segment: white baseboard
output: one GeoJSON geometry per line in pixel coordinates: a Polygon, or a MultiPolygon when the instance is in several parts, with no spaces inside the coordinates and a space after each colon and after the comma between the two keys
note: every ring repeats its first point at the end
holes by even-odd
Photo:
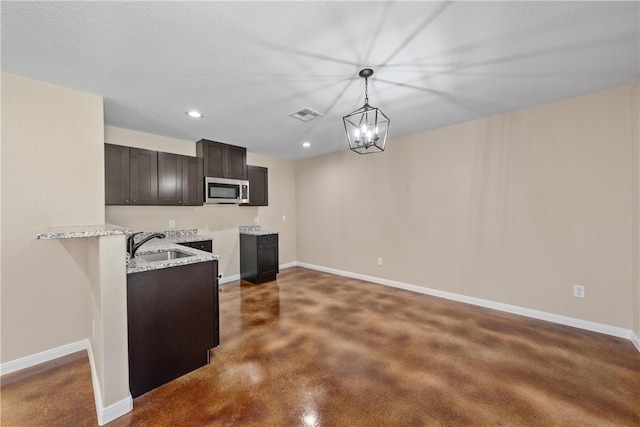
{"type": "Polygon", "coordinates": [[[103,402],[94,358],[91,346],[87,339],[87,341],[89,358],[90,362],[93,384],[94,398],[97,412],[98,424],[101,426],[112,421],[129,412],[133,409],[133,400],[130,394],[123,399],[105,408],[103,402]]]}
{"type": "Polygon", "coordinates": [[[631,341],[639,352],[640,352],[640,340],[638,336],[632,331],[631,330],[631,335],[630,339],[631,341]]]}
{"type": "Polygon", "coordinates": [[[294,261],[295,262],[285,263],[287,264],[282,264],[279,266],[280,270],[281,270],[297,266],[299,265],[298,263],[294,261]]]}
{"type": "Polygon", "coordinates": [[[240,280],[240,274],[236,274],[238,275],[233,275],[224,277],[219,280],[219,284],[223,284],[238,280],[240,280]]]}
{"type": "Polygon", "coordinates": [[[98,424],[103,425],[112,421],[133,410],[133,400],[130,394],[129,396],[124,399],[101,410],[98,414],[98,424]]]}
{"type": "Polygon", "coordinates": [[[133,400],[130,394],[125,398],[118,402],[105,408],[103,404],[92,348],[88,339],[79,341],[58,347],[8,362],[4,363],[0,365],[0,375],[4,375],[57,359],[83,350],[87,351],[91,369],[93,390],[97,416],[99,425],[103,425],[129,412],[133,409],[133,400]]]}
{"type": "Polygon", "coordinates": [[[80,351],[87,350],[88,340],[83,340],[65,345],[24,357],[4,363],[0,364],[0,376],[11,373],[34,366],[39,364],[48,362],[80,351]]]}
{"type": "MultiPolygon", "coordinates": [[[[240,274],[236,274],[238,275],[235,275],[224,277],[219,280],[219,284],[223,284],[231,282],[238,280],[242,279],[241,278],[240,274]]],[[[279,265],[279,269],[281,270],[293,267],[300,265],[296,262],[292,262],[288,263],[279,265]]]]}
{"type": "Polygon", "coordinates": [[[296,265],[302,267],[366,281],[415,292],[497,310],[573,327],[631,340],[640,353],[640,341],[632,330],[565,316],[487,300],[438,290],[375,277],[301,262],[297,262],[296,265]]]}

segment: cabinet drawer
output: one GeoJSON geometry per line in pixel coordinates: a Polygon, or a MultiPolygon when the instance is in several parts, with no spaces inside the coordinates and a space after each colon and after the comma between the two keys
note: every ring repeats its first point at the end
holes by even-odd
{"type": "Polygon", "coordinates": [[[205,240],[203,241],[188,242],[178,243],[181,245],[208,252],[212,252],[212,240],[205,240]]]}
{"type": "Polygon", "coordinates": [[[258,245],[270,243],[277,243],[278,241],[278,235],[276,234],[268,234],[270,235],[266,235],[258,236],[257,241],[258,245]]]}

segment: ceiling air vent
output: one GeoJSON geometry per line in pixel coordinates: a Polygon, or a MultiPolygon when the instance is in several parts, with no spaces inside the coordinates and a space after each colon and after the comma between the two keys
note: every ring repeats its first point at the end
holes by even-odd
{"type": "Polygon", "coordinates": [[[295,118],[304,122],[307,122],[316,118],[322,116],[322,114],[308,108],[303,109],[290,114],[291,117],[295,118]]]}

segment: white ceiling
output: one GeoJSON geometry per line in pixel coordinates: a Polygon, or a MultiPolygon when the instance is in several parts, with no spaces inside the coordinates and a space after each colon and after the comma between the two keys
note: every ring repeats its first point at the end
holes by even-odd
{"type": "Polygon", "coordinates": [[[364,80],[357,76],[360,69],[370,67],[376,72],[369,81],[369,100],[391,119],[390,140],[386,149],[393,150],[392,138],[631,84],[640,75],[640,2],[184,2],[1,2],[2,70],[104,97],[105,124],[192,141],[205,138],[247,147],[249,151],[289,159],[300,159],[348,149],[341,117],[363,105],[364,80]],[[323,117],[304,123],[288,116],[292,112],[308,107],[322,113],[323,117]],[[203,119],[191,119],[184,113],[194,108],[205,114],[203,119]],[[305,140],[312,144],[311,148],[300,147],[305,140]]]}

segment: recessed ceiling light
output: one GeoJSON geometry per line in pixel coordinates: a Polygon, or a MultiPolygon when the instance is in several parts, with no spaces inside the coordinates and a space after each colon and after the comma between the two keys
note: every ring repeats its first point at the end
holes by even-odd
{"type": "Polygon", "coordinates": [[[308,142],[304,142],[303,144],[302,142],[302,146],[306,148],[310,147],[312,145],[308,142]]]}
{"type": "Polygon", "coordinates": [[[193,118],[202,118],[203,116],[200,112],[193,110],[186,112],[187,115],[193,118]]]}

